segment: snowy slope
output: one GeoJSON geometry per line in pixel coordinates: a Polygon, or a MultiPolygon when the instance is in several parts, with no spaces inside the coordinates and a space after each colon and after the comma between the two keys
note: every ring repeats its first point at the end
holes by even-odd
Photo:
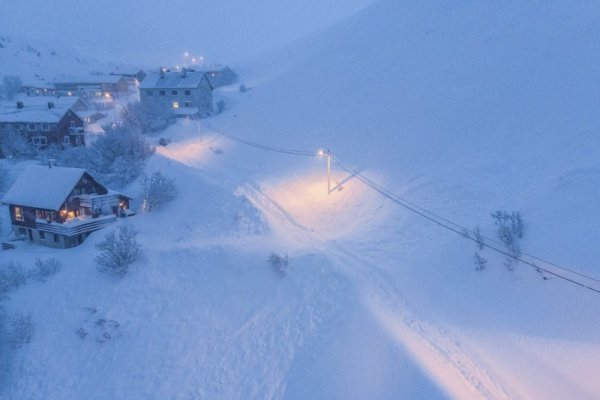
{"type": "Polygon", "coordinates": [[[51,83],[55,77],[63,75],[75,75],[79,76],[91,73],[110,73],[118,64],[104,62],[81,54],[73,48],[61,42],[57,43],[48,43],[23,37],[3,34],[0,31],[0,76],[9,75],[20,76],[24,84],[31,85],[51,83]]]}
{"type": "Polygon", "coordinates": [[[32,312],[36,328],[33,342],[11,355],[0,391],[7,398],[358,398],[513,398],[594,399],[600,392],[594,372],[600,368],[600,296],[555,278],[547,280],[522,264],[510,272],[502,265],[503,259],[484,249],[488,270],[476,273],[473,262],[474,245],[389,202],[334,165],[335,192],[326,193],[325,159],[264,152],[218,135],[212,128],[273,146],[307,150],[330,149],[341,161],[410,200],[471,228],[479,223],[487,236],[495,233],[489,213],[498,209],[521,210],[527,226],[522,250],[599,277],[597,249],[599,216],[595,203],[599,196],[598,81],[599,9],[592,4],[524,5],[517,1],[498,4],[405,4],[384,0],[348,20],[280,50],[247,61],[241,81],[253,89],[243,94],[232,88],[221,89],[229,107],[226,112],[200,126],[184,120],[161,135],[174,140],[151,160],[148,171],[159,168],[176,179],[180,197],[160,211],[130,219],[140,231],[147,257],[121,279],[99,274],[92,263],[97,233],[79,248],[58,252],[24,244],[0,257],[31,265],[35,256],[59,256],[66,267],[46,283],[30,284],[11,294],[5,308],[32,312]],[[284,279],[272,274],[265,261],[271,251],[290,254],[290,267],[284,279]],[[88,334],[82,339],[75,333],[82,328],[88,334]]]}

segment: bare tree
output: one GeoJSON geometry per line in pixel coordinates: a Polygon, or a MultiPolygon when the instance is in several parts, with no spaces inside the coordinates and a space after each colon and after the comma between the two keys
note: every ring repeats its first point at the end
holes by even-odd
{"type": "Polygon", "coordinates": [[[22,81],[20,77],[16,76],[7,76],[9,75],[3,77],[1,91],[4,99],[9,100],[13,100],[19,92],[22,86],[22,81]]]}

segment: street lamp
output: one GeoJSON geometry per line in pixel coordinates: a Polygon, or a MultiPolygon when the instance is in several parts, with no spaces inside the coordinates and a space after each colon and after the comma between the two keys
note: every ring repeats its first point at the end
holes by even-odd
{"type": "Polygon", "coordinates": [[[326,155],[327,157],[327,180],[328,196],[331,192],[331,153],[329,150],[325,150],[319,149],[317,155],[322,156],[326,155]]]}

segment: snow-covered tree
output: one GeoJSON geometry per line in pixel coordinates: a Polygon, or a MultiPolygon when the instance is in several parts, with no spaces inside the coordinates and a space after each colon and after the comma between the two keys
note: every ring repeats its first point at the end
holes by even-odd
{"type": "Polygon", "coordinates": [[[0,158],[17,158],[17,159],[30,157],[35,154],[32,144],[25,139],[19,132],[13,131],[9,131],[0,135],[0,158]]]}
{"type": "Polygon", "coordinates": [[[175,122],[176,117],[172,110],[163,106],[157,102],[142,103],[142,102],[128,103],[121,111],[120,116],[123,124],[126,128],[144,133],[151,133],[163,130],[175,122]]]}
{"type": "Polygon", "coordinates": [[[13,100],[19,92],[22,86],[22,80],[17,76],[7,76],[9,75],[3,77],[2,82],[0,93],[1,91],[1,96],[6,100],[13,100]]]}
{"type": "Polygon", "coordinates": [[[128,271],[128,267],[142,256],[141,246],[137,240],[137,232],[134,227],[128,224],[122,224],[116,229],[109,232],[105,235],[104,240],[95,246],[101,252],[95,259],[97,265],[100,270],[123,274],[128,271]]]}
{"type": "Polygon", "coordinates": [[[144,210],[151,211],[156,207],[164,204],[172,200],[176,197],[176,190],[173,179],[166,177],[159,171],[155,171],[151,176],[143,175],[141,182],[144,210]]]}

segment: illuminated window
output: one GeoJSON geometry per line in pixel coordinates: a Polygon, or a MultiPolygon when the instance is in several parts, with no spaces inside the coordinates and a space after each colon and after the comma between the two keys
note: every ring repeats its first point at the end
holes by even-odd
{"type": "Polygon", "coordinates": [[[175,101],[172,104],[172,108],[177,109],[179,108],[179,102],[175,101]]]}
{"type": "Polygon", "coordinates": [[[20,221],[24,221],[22,209],[21,207],[15,207],[14,212],[15,210],[15,220],[20,221]]]}

